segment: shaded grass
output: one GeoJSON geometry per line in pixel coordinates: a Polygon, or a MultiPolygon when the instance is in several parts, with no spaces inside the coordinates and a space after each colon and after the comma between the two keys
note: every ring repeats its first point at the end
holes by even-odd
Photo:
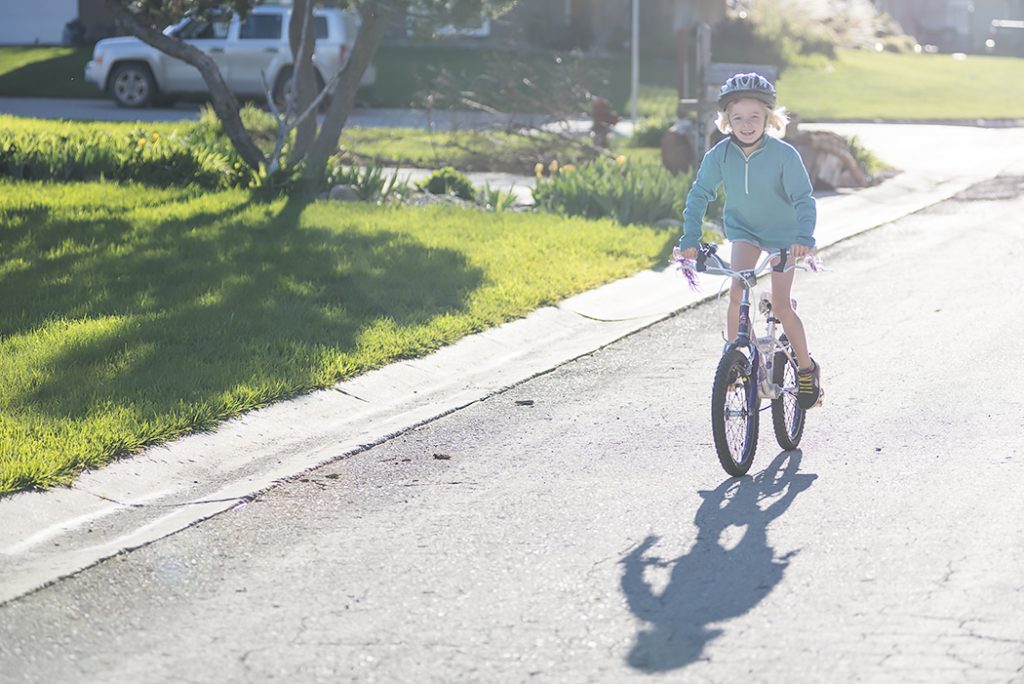
{"type": "Polygon", "coordinates": [[[105,96],[98,87],[84,80],[84,69],[92,54],[92,48],[22,46],[6,46],[0,49],[0,96],[29,97],[42,97],[95,98],[105,96]]]}
{"type": "MultiPolygon", "coordinates": [[[[624,113],[629,110],[630,64],[628,56],[595,57],[545,50],[517,50],[493,48],[464,48],[440,44],[431,45],[383,45],[376,54],[377,82],[361,95],[368,107],[423,107],[426,95],[433,93],[447,94],[457,90],[467,97],[505,111],[546,111],[537,104],[549,103],[558,97],[558,91],[572,85],[609,100],[613,107],[624,113]]],[[[668,95],[673,112],[675,107],[675,69],[673,60],[642,56],[640,66],[641,98],[668,95]]]]}
{"type": "Polygon", "coordinates": [[[0,357],[0,494],[69,482],[76,473],[189,431],[207,429],[231,415],[355,375],[399,359],[416,356],[584,290],[664,261],[675,235],[668,232],[539,214],[485,213],[441,207],[424,210],[383,208],[358,204],[316,203],[299,210],[284,203],[257,204],[243,190],[214,193],[95,184],[0,183],[0,357]]]}

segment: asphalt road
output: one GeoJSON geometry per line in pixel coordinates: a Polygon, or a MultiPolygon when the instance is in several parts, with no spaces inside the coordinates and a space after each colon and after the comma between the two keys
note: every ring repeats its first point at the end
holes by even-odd
{"type": "Polygon", "coordinates": [[[1024,372],[1016,345],[1024,336],[1019,301],[1024,177],[998,178],[942,204],[836,246],[827,254],[828,273],[799,277],[796,293],[827,388],[827,404],[811,414],[801,451],[781,452],[765,428],[751,478],[727,479],[714,456],[708,416],[710,384],[720,346],[718,307],[702,305],[526,383],[277,488],[246,505],[0,607],[0,678],[5,682],[323,681],[328,682],[612,682],[660,680],[706,682],[1024,682],[1024,447],[1024,372]]]}

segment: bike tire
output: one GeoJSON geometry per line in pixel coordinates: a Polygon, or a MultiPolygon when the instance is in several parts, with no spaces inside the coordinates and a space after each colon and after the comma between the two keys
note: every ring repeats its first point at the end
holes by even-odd
{"type": "MultiPolygon", "coordinates": [[[[805,426],[806,411],[800,407],[796,395],[790,392],[784,392],[778,398],[773,400],[771,404],[771,410],[775,435],[778,443],[783,449],[788,450],[796,449],[800,442],[805,426]]],[[[797,363],[782,352],[776,352],[773,364],[772,382],[784,388],[795,388],[797,384],[797,363]]]]}
{"type": "Polygon", "coordinates": [[[729,474],[736,477],[746,474],[751,467],[756,450],[758,437],[759,403],[757,382],[752,370],[750,360],[739,350],[733,349],[726,352],[719,363],[712,388],[712,427],[717,454],[723,469],[729,474]]]}

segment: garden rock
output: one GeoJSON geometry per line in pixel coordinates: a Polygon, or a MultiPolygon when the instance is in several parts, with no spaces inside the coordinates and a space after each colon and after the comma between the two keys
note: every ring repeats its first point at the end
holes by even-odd
{"type": "Polygon", "coordinates": [[[663,166],[669,171],[675,174],[690,171],[697,161],[691,140],[692,132],[692,121],[681,119],[663,134],[661,141],[661,156],[663,166]]]}
{"type": "Polygon", "coordinates": [[[474,207],[479,206],[472,202],[465,200],[454,195],[434,194],[427,192],[421,193],[413,193],[407,196],[404,203],[408,206],[426,206],[438,204],[443,204],[465,208],[474,207]]]}
{"type": "Polygon", "coordinates": [[[329,200],[351,202],[364,200],[362,196],[356,188],[350,185],[337,185],[330,189],[329,200]]]}
{"type": "Polygon", "coordinates": [[[866,187],[869,179],[851,152],[848,142],[840,135],[826,131],[799,131],[799,118],[795,113],[791,113],[791,120],[786,130],[785,141],[794,146],[802,158],[814,188],[819,190],[843,187],[866,187]]]}

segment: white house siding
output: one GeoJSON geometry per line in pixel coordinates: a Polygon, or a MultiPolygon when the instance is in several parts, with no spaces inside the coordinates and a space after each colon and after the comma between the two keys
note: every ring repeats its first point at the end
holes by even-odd
{"type": "Polygon", "coordinates": [[[992,19],[1007,19],[1024,18],[1024,0],[875,0],[875,4],[898,21],[905,32],[915,37],[919,42],[935,44],[943,51],[983,52],[992,19]]]}
{"type": "Polygon", "coordinates": [[[78,15],[78,0],[0,0],[0,44],[13,45],[50,44],[61,44],[64,25],[78,15]]]}

